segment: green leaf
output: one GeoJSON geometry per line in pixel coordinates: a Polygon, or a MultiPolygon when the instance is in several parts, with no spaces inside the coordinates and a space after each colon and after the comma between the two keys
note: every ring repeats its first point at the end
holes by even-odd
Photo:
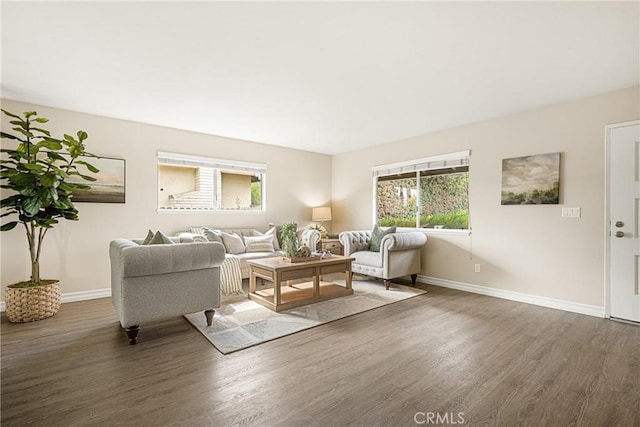
{"type": "Polygon", "coordinates": [[[44,168],[42,165],[30,163],[26,163],[21,165],[22,168],[32,171],[36,171],[40,172],[44,170],[44,168]]]}
{"type": "Polygon", "coordinates": [[[14,130],[18,132],[23,134],[24,135],[29,138],[33,138],[34,136],[33,134],[23,129],[19,128],[11,128],[14,130]]]}
{"type": "Polygon", "coordinates": [[[21,119],[21,117],[17,115],[7,111],[8,110],[0,109],[0,111],[6,115],[11,117],[21,119]]]}
{"type": "Polygon", "coordinates": [[[71,136],[67,134],[64,134],[64,140],[68,142],[73,144],[77,144],[78,142],[71,136]]]}
{"type": "Polygon", "coordinates": [[[50,187],[57,187],[59,182],[58,178],[54,172],[50,171],[49,171],[40,177],[40,182],[43,186],[50,187]]]}
{"type": "Polygon", "coordinates": [[[80,190],[90,190],[91,188],[91,186],[85,184],[73,183],[73,189],[80,190]]]}
{"type": "Polygon", "coordinates": [[[27,118],[37,115],[37,112],[33,111],[26,111],[28,112],[24,112],[23,115],[27,118]]]}
{"type": "Polygon", "coordinates": [[[20,189],[19,193],[22,195],[29,197],[32,197],[37,195],[37,189],[34,187],[25,187],[21,189],[20,189]]]}
{"type": "Polygon", "coordinates": [[[22,120],[15,120],[8,123],[15,125],[16,125],[25,130],[29,130],[29,124],[26,122],[22,120]]]}
{"type": "Polygon", "coordinates": [[[50,138],[46,138],[45,140],[39,141],[37,145],[40,147],[43,147],[49,150],[58,150],[62,149],[62,144],[57,140],[50,138]]]}
{"type": "Polygon", "coordinates": [[[91,176],[79,174],[78,175],[85,180],[90,181],[97,181],[97,178],[91,176]]]}
{"type": "Polygon", "coordinates": [[[79,142],[82,142],[88,138],[88,134],[84,131],[83,130],[79,130],[77,133],[77,135],[79,142]]]}
{"type": "Polygon", "coordinates": [[[36,215],[42,206],[42,201],[40,197],[36,196],[32,197],[26,198],[22,200],[21,206],[27,215],[32,216],[36,215]]]}
{"type": "Polygon", "coordinates": [[[13,221],[6,224],[4,224],[1,226],[0,227],[0,231],[8,231],[14,228],[18,223],[17,221],[13,221]]]}
{"type": "Polygon", "coordinates": [[[37,131],[46,135],[49,136],[51,135],[49,131],[48,130],[35,127],[32,127],[31,130],[36,131],[37,131]]]}
{"type": "Polygon", "coordinates": [[[30,186],[34,184],[35,182],[36,177],[30,174],[20,173],[19,174],[11,175],[13,176],[9,177],[10,182],[17,186],[30,186]]]}
{"type": "Polygon", "coordinates": [[[59,154],[55,152],[49,151],[48,153],[47,151],[47,156],[51,159],[62,161],[67,161],[67,159],[59,154]]]}
{"type": "Polygon", "coordinates": [[[50,120],[49,119],[42,117],[38,117],[40,118],[35,118],[33,121],[40,123],[46,123],[50,120]]]}
{"type": "Polygon", "coordinates": [[[3,138],[13,139],[21,141],[23,141],[22,139],[18,138],[18,137],[4,132],[0,132],[0,137],[3,138]]]}
{"type": "Polygon", "coordinates": [[[94,173],[98,173],[100,171],[96,167],[84,161],[76,161],[77,164],[81,164],[86,166],[88,170],[94,173]]]}

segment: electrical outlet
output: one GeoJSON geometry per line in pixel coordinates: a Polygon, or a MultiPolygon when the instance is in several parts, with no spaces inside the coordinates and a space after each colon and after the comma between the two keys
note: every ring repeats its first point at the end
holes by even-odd
{"type": "Polygon", "coordinates": [[[564,218],[580,218],[581,216],[581,208],[577,207],[563,207],[561,211],[561,217],[564,218]]]}
{"type": "Polygon", "coordinates": [[[481,271],[480,264],[475,264],[474,269],[476,273],[479,273],[481,271]]]}

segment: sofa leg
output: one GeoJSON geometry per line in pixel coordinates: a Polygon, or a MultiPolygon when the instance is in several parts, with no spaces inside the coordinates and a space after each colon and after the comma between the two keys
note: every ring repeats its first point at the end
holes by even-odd
{"type": "Polygon", "coordinates": [[[384,283],[387,290],[390,288],[391,280],[387,279],[384,279],[384,283]]]}
{"type": "Polygon", "coordinates": [[[130,345],[134,345],[136,344],[137,336],[139,331],[139,327],[138,325],[134,325],[126,328],[125,329],[130,345]]]}
{"type": "Polygon", "coordinates": [[[417,278],[417,274],[412,274],[411,277],[412,285],[415,285],[416,283],[417,278]]]}
{"type": "Polygon", "coordinates": [[[215,312],[215,310],[206,310],[204,313],[206,317],[207,325],[207,326],[211,326],[215,312]]]}

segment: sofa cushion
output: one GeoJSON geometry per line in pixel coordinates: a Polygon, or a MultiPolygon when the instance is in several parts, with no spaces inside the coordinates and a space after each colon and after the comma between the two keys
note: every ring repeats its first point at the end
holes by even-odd
{"type": "Polygon", "coordinates": [[[370,247],[370,251],[379,252],[380,248],[381,242],[384,236],[396,232],[396,226],[389,227],[385,231],[376,224],[373,229],[371,234],[370,247]]]}
{"type": "Polygon", "coordinates": [[[244,241],[246,245],[245,252],[273,252],[274,250],[273,240],[274,240],[273,236],[269,235],[261,235],[263,236],[248,237],[250,236],[244,237],[244,241]]]}
{"type": "Polygon", "coordinates": [[[225,232],[221,232],[223,240],[227,253],[236,254],[240,254],[245,252],[245,245],[242,238],[238,235],[234,233],[230,234],[225,232]]]}

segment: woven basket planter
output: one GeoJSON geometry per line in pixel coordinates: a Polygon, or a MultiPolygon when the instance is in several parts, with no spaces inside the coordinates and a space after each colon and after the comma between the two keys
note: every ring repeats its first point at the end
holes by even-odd
{"type": "Polygon", "coordinates": [[[19,323],[30,322],[44,319],[52,316],[56,314],[60,307],[60,286],[58,281],[50,284],[35,287],[21,288],[17,288],[7,287],[5,296],[6,300],[6,314],[9,321],[15,323],[19,323]]]}

